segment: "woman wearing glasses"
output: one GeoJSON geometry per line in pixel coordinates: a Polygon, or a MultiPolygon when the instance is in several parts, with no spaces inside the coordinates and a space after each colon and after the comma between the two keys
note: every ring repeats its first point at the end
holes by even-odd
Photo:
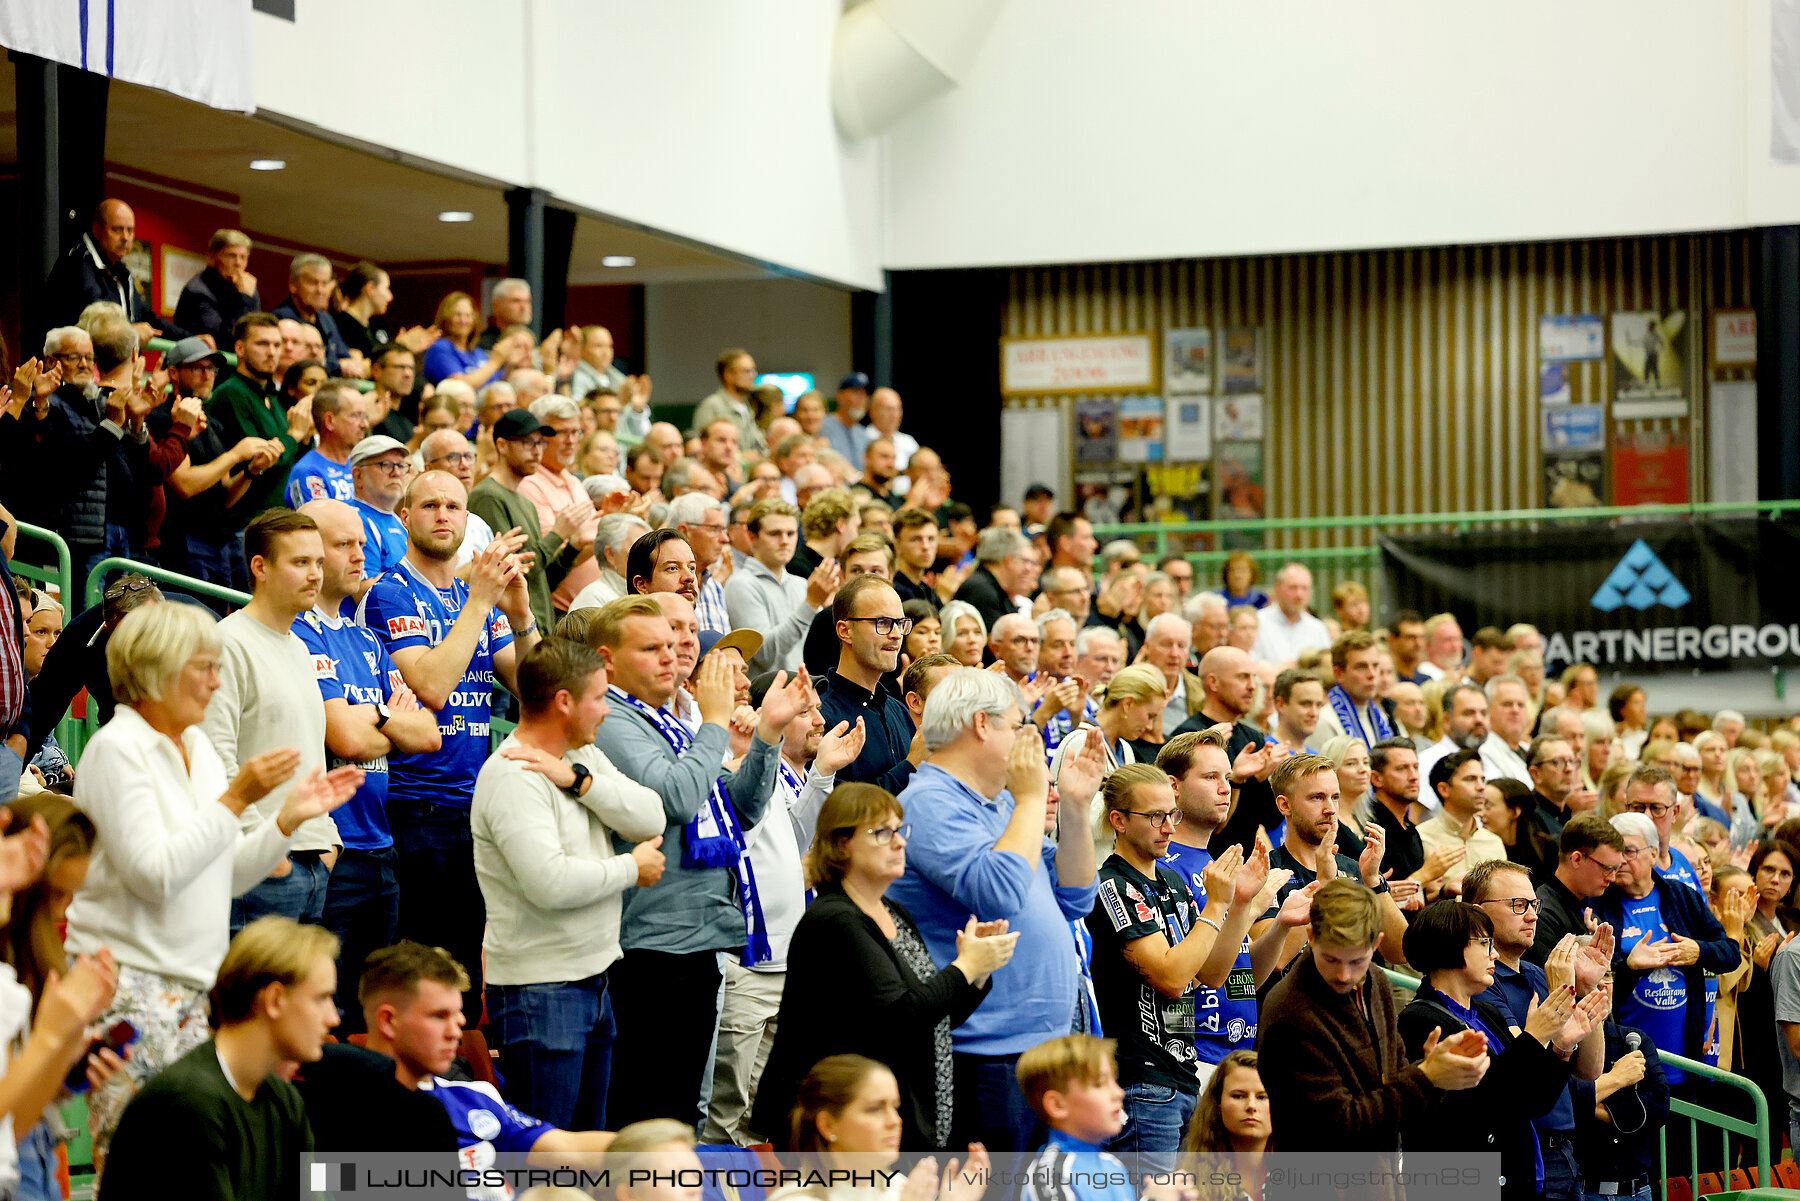
{"type": "Polygon", "coordinates": [[[1481,907],[1447,899],[1427,906],[1410,925],[1403,941],[1406,961],[1426,976],[1413,1001],[1399,1014],[1398,1025],[1410,1059],[1420,1060],[1441,1040],[1469,1028],[1485,1036],[1489,1066],[1476,1088],[1443,1093],[1425,1121],[1402,1133],[1408,1152],[1500,1152],[1504,1198],[1542,1196],[1543,1173],[1538,1138],[1530,1121],[1551,1111],[1568,1082],[1577,1045],[1606,1017],[1609,993],[1596,987],[1578,1004],[1569,983],[1553,989],[1528,1015],[1519,1033],[1499,1007],[1480,995],[1495,982],[1494,923],[1481,907]]]}
{"type": "Polygon", "coordinates": [[[887,1065],[900,1086],[903,1149],[941,1148],[949,1144],[953,1077],[950,1032],[985,998],[991,973],[1007,964],[1018,938],[1003,922],[971,923],[958,937],[956,959],[939,970],[905,907],[883,898],[887,888],[905,872],[908,826],[899,800],[872,784],[844,784],[833,791],[819,811],[815,837],[803,860],[808,883],[818,894],[801,919],[792,938],[776,1036],[753,1104],[751,1128],[768,1139],[784,1142],[800,1083],[821,1058],[854,1053],[887,1065]]]}

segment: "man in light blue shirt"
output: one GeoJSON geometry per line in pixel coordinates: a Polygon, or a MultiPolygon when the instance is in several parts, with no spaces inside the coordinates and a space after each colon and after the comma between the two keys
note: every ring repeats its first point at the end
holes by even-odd
{"type": "Polygon", "coordinates": [[[319,386],[312,399],[312,412],[319,439],[318,445],[298,459],[289,473],[286,494],[288,506],[295,509],[310,501],[327,499],[348,502],[354,499],[356,488],[349,460],[353,451],[369,434],[370,422],[365,399],[352,383],[342,380],[329,380],[319,386]]]}
{"type": "Polygon", "coordinates": [[[1013,682],[995,673],[966,668],[949,675],[930,692],[920,726],[929,755],[900,797],[912,826],[905,875],[892,886],[888,896],[908,908],[937,963],[953,960],[957,935],[973,915],[979,921],[1005,920],[1020,939],[1008,972],[996,975],[988,999],[954,1032],[956,1146],[974,1140],[996,1147],[1027,1147],[1039,1122],[1018,1086],[1015,1071],[1019,1054],[1043,1041],[1070,1033],[1077,1005],[1086,1003],[1069,921],[1085,918],[1094,905],[1096,870],[1085,818],[1098,783],[1099,770],[1063,773],[1060,804],[1071,816],[1071,836],[1054,843],[1044,835],[1049,784],[1041,736],[1023,714],[1023,699],[1013,682]]]}

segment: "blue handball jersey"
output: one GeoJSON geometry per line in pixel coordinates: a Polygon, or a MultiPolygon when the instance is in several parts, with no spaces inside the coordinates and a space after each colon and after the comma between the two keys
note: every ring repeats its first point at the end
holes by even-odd
{"type": "MultiPolygon", "coordinates": [[[[1194,993],[1195,1022],[1193,1041],[1200,1062],[1217,1065],[1233,1050],[1253,1050],[1258,1031],[1258,1012],[1255,973],[1250,954],[1250,939],[1246,934],[1223,988],[1213,989],[1197,983],[1194,993]]],[[[1208,851],[1172,841],[1162,862],[1180,874],[1196,900],[1196,912],[1205,905],[1203,873],[1213,860],[1208,851]]]]}
{"type": "MultiPolygon", "coordinates": [[[[426,802],[462,808],[470,807],[476,777],[488,755],[495,656],[513,643],[513,636],[505,615],[495,608],[485,624],[468,669],[437,715],[443,748],[433,754],[389,754],[389,797],[394,801],[426,802]]],[[[448,589],[438,589],[403,560],[369,589],[359,609],[359,620],[384,643],[390,655],[411,648],[429,649],[442,643],[469,598],[468,584],[457,578],[448,589]]]]}
{"type": "MultiPolygon", "coordinates": [[[[372,631],[315,608],[297,619],[292,628],[313,657],[315,679],[325,702],[340,698],[352,705],[388,703],[406,686],[385,647],[372,631]]],[[[386,756],[355,763],[365,772],[364,781],[353,798],[333,814],[345,848],[361,851],[381,850],[393,845],[385,810],[389,779],[386,756]]],[[[327,750],[328,768],[347,763],[327,750]]]]}
{"type": "MultiPolygon", "coordinates": [[[[485,1082],[459,1082],[435,1077],[420,1083],[420,1090],[434,1095],[444,1107],[457,1136],[459,1165],[466,1172],[482,1172],[495,1165],[498,1153],[525,1154],[553,1127],[507,1104],[492,1085],[485,1082]]],[[[508,1185],[478,1183],[470,1187],[467,1195],[476,1201],[507,1201],[515,1195],[508,1185]]],[[[519,1167],[516,1159],[507,1166],[519,1167]]]]}

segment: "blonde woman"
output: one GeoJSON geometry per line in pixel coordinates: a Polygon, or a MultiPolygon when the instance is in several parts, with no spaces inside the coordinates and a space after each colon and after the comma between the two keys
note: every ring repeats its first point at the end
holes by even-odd
{"type": "Polygon", "coordinates": [[[1337,770],[1340,792],[1338,834],[1338,853],[1355,858],[1360,857],[1364,844],[1361,833],[1373,819],[1370,783],[1371,772],[1369,750],[1363,740],[1346,735],[1339,735],[1328,740],[1319,752],[1332,761],[1337,770]]]}
{"type": "Polygon", "coordinates": [[[1599,816],[1608,820],[1624,811],[1624,789],[1629,777],[1641,765],[1637,759],[1619,759],[1610,764],[1597,783],[1595,790],[1599,797],[1597,809],[1599,816]]]}
{"type": "Polygon", "coordinates": [[[1727,808],[1731,815],[1730,841],[1733,851],[1747,846],[1749,842],[1760,837],[1764,828],[1763,817],[1769,810],[1768,798],[1754,751],[1740,747],[1730,751],[1726,758],[1724,779],[1730,790],[1731,803],[1727,808]]]}
{"type": "Polygon", "coordinates": [[[1792,773],[1783,755],[1776,751],[1765,749],[1752,752],[1763,782],[1763,791],[1767,799],[1762,819],[1763,827],[1772,829],[1796,813],[1790,802],[1790,786],[1793,780],[1792,773]]]}
{"type": "Polygon", "coordinates": [[[1696,736],[1692,745],[1699,754],[1701,769],[1695,788],[1695,795],[1726,812],[1731,812],[1732,782],[1726,771],[1726,762],[1730,748],[1722,734],[1708,729],[1696,736]]]}
{"type": "Polygon", "coordinates": [[[1434,743],[1444,738],[1445,715],[1444,710],[1444,696],[1454,683],[1446,678],[1439,678],[1429,682],[1422,687],[1422,691],[1426,710],[1426,720],[1424,736],[1434,743]]]}

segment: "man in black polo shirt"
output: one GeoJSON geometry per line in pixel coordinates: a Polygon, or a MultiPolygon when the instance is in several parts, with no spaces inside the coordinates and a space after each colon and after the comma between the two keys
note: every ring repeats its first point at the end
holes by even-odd
{"type": "Polygon", "coordinates": [[[926,753],[904,702],[880,687],[883,675],[894,670],[909,626],[899,595],[889,581],[878,575],[865,573],[840,587],[832,604],[833,621],[840,646],[837,667],[819,684],[820,710],[828,730],[840,722],[863,722],[865,731],[864,750],[852,764],[838,773],[839,782],[871,782],[896,795],[904,788],[926,753]]]}
{"type": "Polygon", "coordinates": [[[1201,708],[1169,736],[1227,723],[1232,725],[1226,748],[1232,762],[1232,783],[1238,794],[1230,814],[1209,847],[1215,856],[1235,842],[1247,853],[1253,850],[1258,830],[1274,830],[1282,820],[1269,785],[1270,774],[1287,753],[1270,736],[1245,720],[1255,702],[1258,678],[1248,653],[1227,645],[1210,649],[1201,660],[1198,673],[1206,696],[1201,708]]]}
{"type": "Polygon", "coordinates": [[[1581,938],[1588,933],[1585,912],[1592,900],[1601,896],[1615,879],[1624,861],[1624,837],[1600,816],[1590,813],[1574,816],[1563,826],[1559,846],[1559,861],[1552,878],[1536,891],[1540,904],[1535,940],[1525,958],[1541,965],[1563,935],[1572,933],[1581,938]]]}
{"type": "Polygon", "coordinates": [[[1580,788],[1580,765],[1578,755],[1567,740],[1555,733],[1543,733],[1533,739],[1526,754],[1526,764],[1535,789],[1529,795],[1534,807],[1531,820],[1551,838],[1559,838],[1565,824],[1574,814],[1593,810],[1598,800],[1597,793],[1580,788]]]}
{"type": "Polygon", "coordinates": [[[1373,821],[1384,830],[1386,844],[1382,862],[1383,871],[1400,878],[1411,877],[1424,866],[1426,858],[1415,822],[1420,784],[1417,753],[1410,739],[1397,737],[1380,741],[1370,748],[1370,785],[1374,802],[1371,806],[1373,821]]]}

